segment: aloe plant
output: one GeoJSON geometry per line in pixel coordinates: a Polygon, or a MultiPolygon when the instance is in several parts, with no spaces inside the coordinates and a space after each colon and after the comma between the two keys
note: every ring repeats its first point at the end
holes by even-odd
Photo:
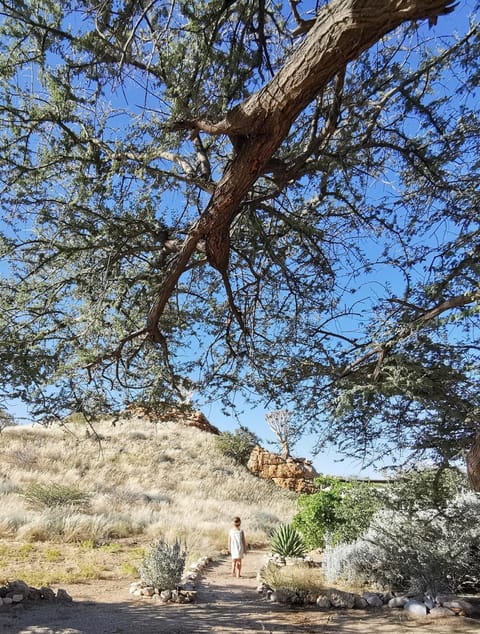
{"type": "Polygon", "coordinates": [[[270,547],[273,553],[285,557],[301,557],[305,555],[306,549],[301,535],[292,525],[283,524],[276,529],[272,535],[270,542],[270,547]]]}

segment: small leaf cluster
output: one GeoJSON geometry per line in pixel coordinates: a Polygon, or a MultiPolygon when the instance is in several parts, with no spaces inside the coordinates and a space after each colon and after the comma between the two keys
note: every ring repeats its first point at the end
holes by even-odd
{"type": "Polygon", "coordinates": [[[173,544],[169,544],[165,541],[161,539],[153,543],[150,550],[145,556],[139,569],[139,573],[142,580],[149,585],[160,590],[173,590],[179,585],[184,569],[187,555],[187,551],[177,538],[173,544]]]}

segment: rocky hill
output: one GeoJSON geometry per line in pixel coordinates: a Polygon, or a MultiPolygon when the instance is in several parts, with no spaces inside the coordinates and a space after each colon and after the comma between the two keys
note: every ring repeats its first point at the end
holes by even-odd
{"type": "Polygon", "coordinates": [[[65,579],[69,580],[101,574],[119,573],[119,565],[127,577],[135,574],[134,568],[145,547],[155,539],[161,538],[171,542],[177,537],[185,542],[192,557],[214,554],[225,548],[227,534],[233,514],[241,516],[250,543],[265,543],[271,530],[279,524],[290,520],[296,509],[296,495],[252,474],[219,451],[214,433],[168,420],[157,422],[135,414],[115,421],[103,421],[90,426],[72,421],[61,426],[9,427],[0,434],[0,534],[4,541],[0,554],[0,564],[6,577],[20,577],[33,584],[65,579]],[[107,562],[109,553],[122,552],[126,555],[114,564],[107,562]]]}

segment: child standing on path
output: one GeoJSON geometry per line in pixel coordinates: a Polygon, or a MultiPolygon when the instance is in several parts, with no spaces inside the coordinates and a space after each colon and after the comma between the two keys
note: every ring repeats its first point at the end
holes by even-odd
{"type": "Polygon", "coordinates": [[[247,545],[244,531],[240,528],[241,524],[241,521],[239,517],[233,517],[233,526],[230,530],[228,540],[228,548],[231,554],[232,560],[232,576],[237,577],[241,577],[242,560],[247,550],[247,545]]]}

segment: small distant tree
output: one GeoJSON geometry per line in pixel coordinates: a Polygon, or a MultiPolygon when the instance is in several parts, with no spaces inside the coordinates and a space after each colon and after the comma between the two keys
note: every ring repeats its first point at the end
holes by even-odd
{"type": "Polygon", "coordinates": [[[301,427],[293,423],[291,419],[291,413],[287,410],[275,410],[265,415],[266,422],[275,435],[278,443],[281,449],[281,454],[284,459],[290,458],[290,451],[300,438],[302,434],[301,427]]]}
{"type": "Polygon", "coordinates": [[[260,443],[260,439],[245,426],[241,426],[233,432],[222,432],[216,439],[216,444],[222,454],[230,457],[240,464],[246,466],[249,460],[253,448],[260,443]]]}
{"type": "Polygon", "coordinates": [[[0,410],[0,432],[5,428],[11,426],[16,426],[17,424],[14,418],[8,411],[4,410],[0,410]]]}

